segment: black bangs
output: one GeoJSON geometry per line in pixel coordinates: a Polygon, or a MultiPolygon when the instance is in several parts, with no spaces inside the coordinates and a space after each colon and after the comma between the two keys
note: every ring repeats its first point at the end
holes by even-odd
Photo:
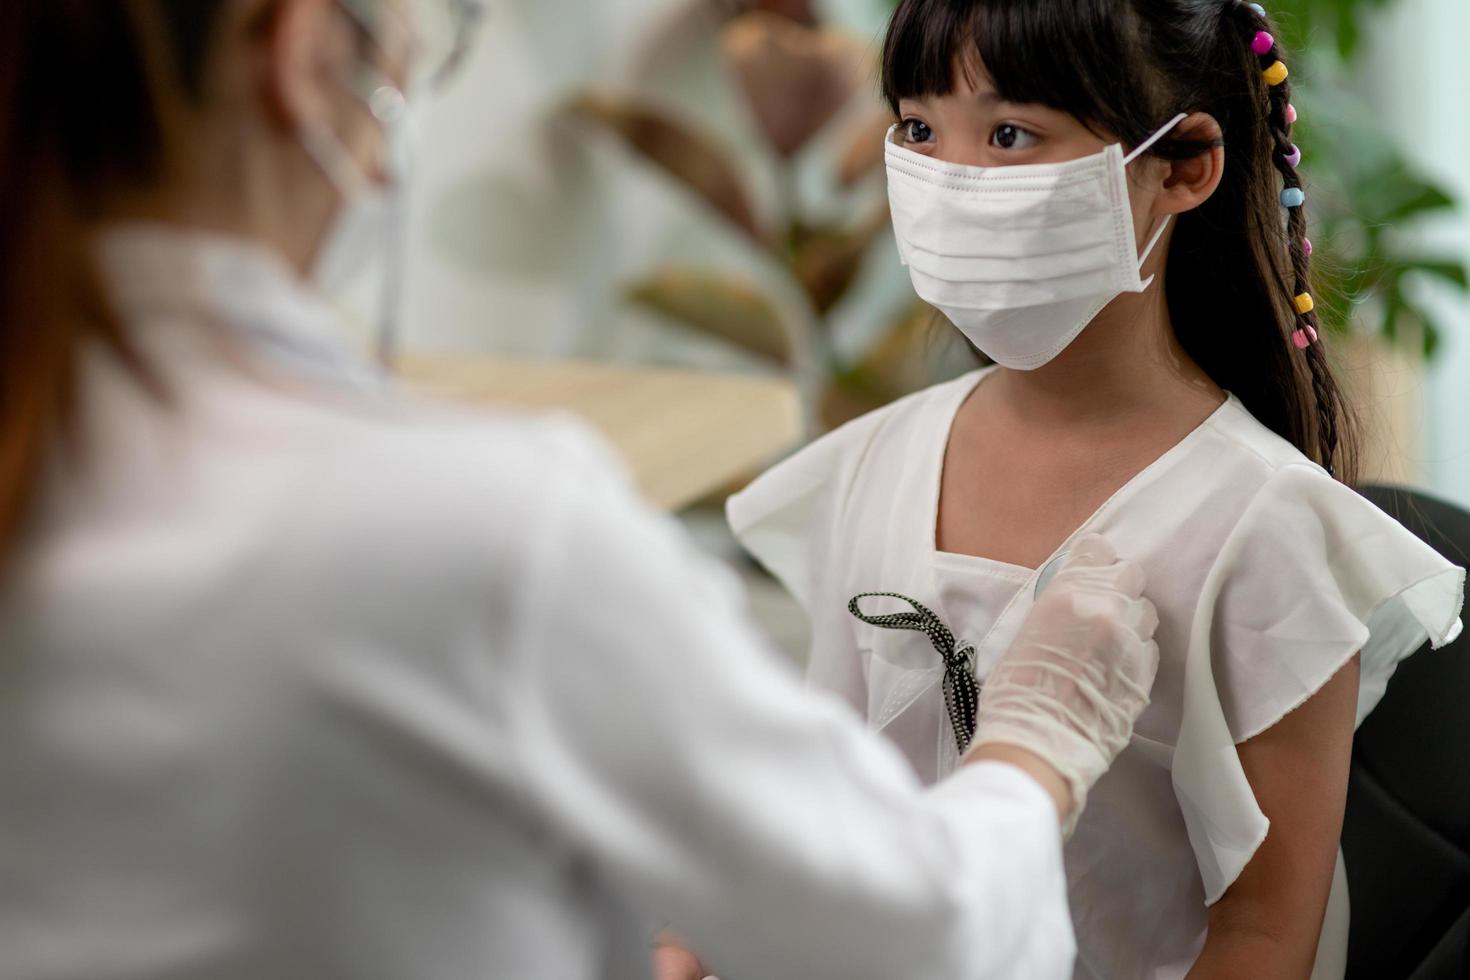
{"type": "Polygon", "coordinates": [[[900,100],[949,94],[955,89],[956,71],[982,70],[1003,100],[1039,104],[1071,114],[1090,128],[1136,145],[1171,115],[1143,69],[1142,25],[1127,0],[903,0],[893,17],[883,55],[883,94],[896,113],[900,100]]]}

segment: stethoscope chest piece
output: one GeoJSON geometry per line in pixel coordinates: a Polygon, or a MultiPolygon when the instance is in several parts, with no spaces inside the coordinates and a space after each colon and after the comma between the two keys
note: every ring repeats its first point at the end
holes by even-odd
{"type": "Polygon", "coordinates": [[[1039,598],[1061,570],[1068,557],[1068,552],[1062,552],[1054,557],[1040,570],[1036,581],[1033,599],[1039,598]]]}

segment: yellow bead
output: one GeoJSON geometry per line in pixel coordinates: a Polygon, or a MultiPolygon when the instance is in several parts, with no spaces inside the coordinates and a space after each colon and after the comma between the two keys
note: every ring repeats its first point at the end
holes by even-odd
{"type": "Polygon", "coordinates": [[[1286,65],[1282,62],[1278,60],[1264,71],[1264,76],[1267,82],[1270,86],[1278,86],[1288,78],[1289,72],[1286,65]]]}
{"type": "Polygon", "coordinates": [[[1314,301],[1312,297],[1309,293],[1302,293],[1294,298],[1295,307],[1298,313],[1304,315],[1313,311],[1315,307],[1314,301]]]}

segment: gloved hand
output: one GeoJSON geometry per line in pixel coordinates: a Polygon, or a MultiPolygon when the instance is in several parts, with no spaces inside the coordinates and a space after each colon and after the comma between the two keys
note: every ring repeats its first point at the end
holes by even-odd
{"type": "Polygon", "coordinates": [[[1119,560],[1110,545],[1098,535],[1080,537],[1057,576],[1037,600],[1010,648],[987,677],[978,700],[977,725],[970,751],[987,744],[1011,745],[1026,749],[1052,766],[1071,788],[1074,805],[1064,827],[1070,833],[1082,811],[1089,791],[1129,742],[1135,721],[1147,705],[1158,666],[1158,649],[1152,638],[1159,622],[1154,605],[1142,597],[1145,573],[1135,564],[1119,560]]]}

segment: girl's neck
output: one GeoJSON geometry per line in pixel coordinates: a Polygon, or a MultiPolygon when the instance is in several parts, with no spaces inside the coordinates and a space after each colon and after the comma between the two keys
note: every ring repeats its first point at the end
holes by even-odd
{"type": "Polygon", "coordinates": [[[1107,306],[1060,355],[1037,371],[999,370],[991,386],[1008,413],[1032,425],[1107,426],[1162,412],[1185,415],[1211,411],[1224,399],[1224,393],[1189,356],[1177,341],[1165,296],[1163,279],[1159,277],[1144,294],[1124,294],[1107,306]]]}

